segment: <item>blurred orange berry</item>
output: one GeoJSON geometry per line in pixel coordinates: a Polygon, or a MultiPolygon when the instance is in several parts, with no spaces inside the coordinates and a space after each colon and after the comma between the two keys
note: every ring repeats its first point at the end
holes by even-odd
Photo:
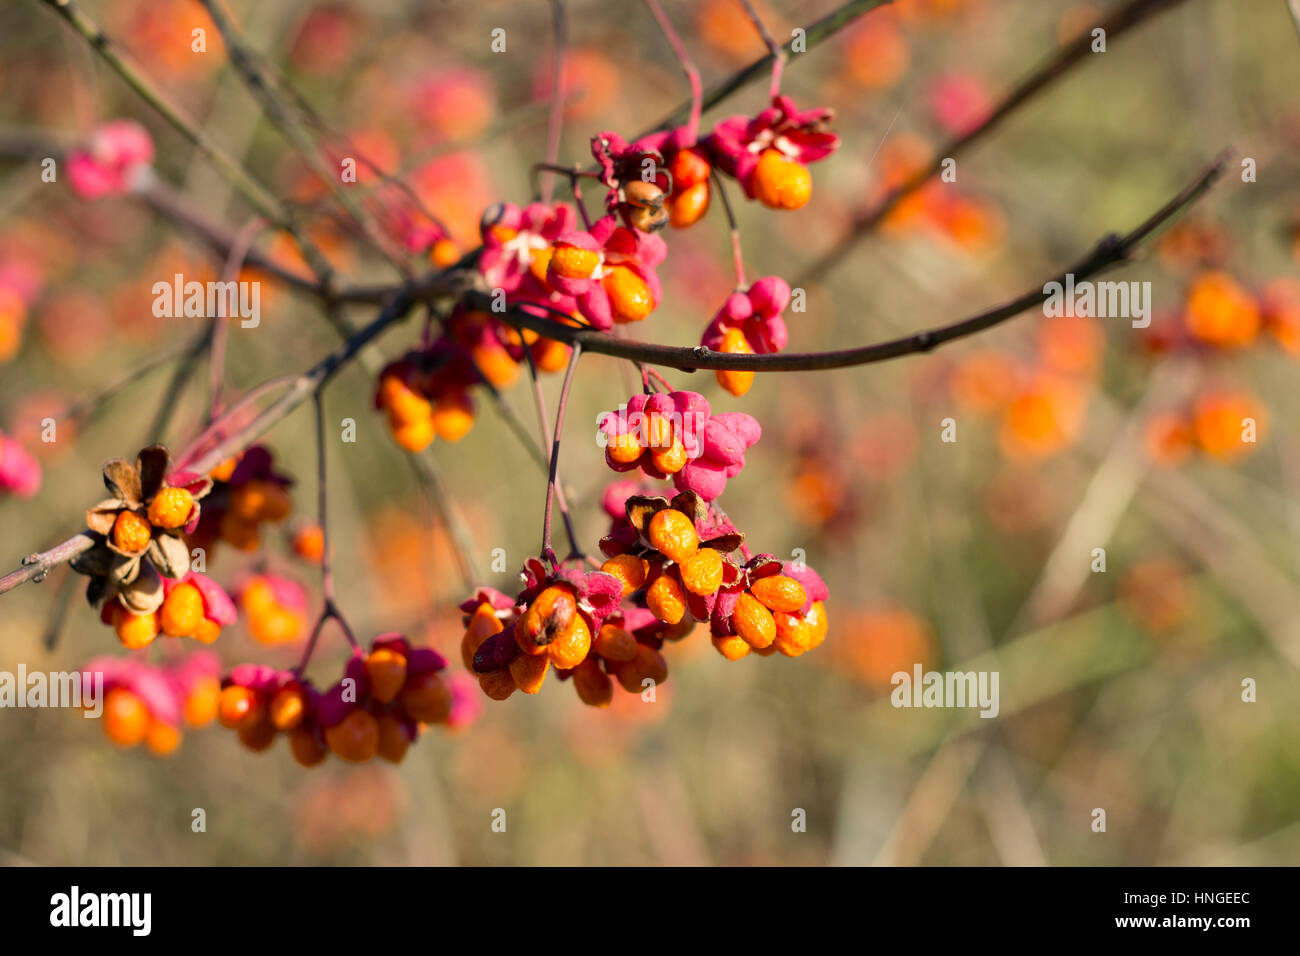
{"type": "Polygon", "coordinates": [[[146,737],[146,744],[149,750],[156,756],[167,756],[176,751],[182,742],[182,735],[180,729],[171,724],[154,719],[149,726],[146,737]]]}
{"type": "Polygon", "coordinates": [[[330,750],[342,759],[351,762],[365,762],[376,755],[379,745],[379,726],[374,716],[362,709],[354,709],[341,722],[324,730],[325,741],[330,750]]]}
{"type": "Polygon", "coordinates": [[[987,413],[1002,409],[1011,401],[1015,393],[1020,370],[1016,361],[1003,352],[991,349],[982,349],[965,355],[958,359],[953,369],[950,386],[954,398],[960,407],[979,413],[987,413]]]}
{"type": "Polygon", "coordinates": [[[139,697],[124,688],[118,687],[109,691],[105,698],[103,715],[102,719],[105,732],[111,741],[120,746],[129,747],[139,744],[145,737],[149,730],[151,718],[147,709],[139,697]]]}
{"type": "Polygon", "coordinates": [[[1287,353],[1300,357],[1300,281],[1289,277],[1281,277],[1271,281],[1265,286],[1261,298],[1261,312],[1264,325],[1287,353]]]}
{"type": "Polygon", "coordinates": [[[1045,374],[1038,376],[1018,393],[1005,409],[999,437],[1004,452],[1011,458],[1037,458],[1057,453],[1072,443],[1082,428],[1087,401],[1086,392],[1079,384],[1058,376],[1045,374]]]}
{"type": "Polygon", "coordinates": [[[1147,560],[1135,565],[1121,578],[1118,590],[1123,609],[1152,634],[1164,634],[1186,620],[1190,609],[1190,596],[1185,581],[1185,571],[1179,564],[1167,559],[1156,558],[1147,560]]]}
{"type": "Polygon", "coordinates": [[[1232,462],[1251,452],[1264,433],[1266,424],[1264,408],[1250,395],[1238,392],[1209,391],[1196,398],[1193,409],[1193,428],[1197,444],[1203,452],[1223,462],[1232,462]]]}
{"type": "Polygon", "coordinates": [[[429,671],[408,678],[397,699],[402,709],[415,720],[425,723],[444,723],[451,711],[452,703],[451,691],[443,677],[437,671],[429,671]]]}
{"type": "Polygon", "coordinates": [[[370,684],[370,695],[382,703],[388,703],[394,700],[402,689],[407,675],[407,661],[404,655],[389,648],[377,648],[366,657],[365,668],[370,684]]]}
{"type": "Polygon", "coordinates": [[[908,67],[910,59],[909,45],[893,16],[882,15],[888,11],[878,11],[872,16],[862,18],[848,34],[845,49],[845,73],[856,84],[871,90],[882,90],[891,88],[901,79],[908,67]]]}
{"type": "Polygon", "coordinates": [[[119,603],[113,609],[112,616],[115,633],[122,645],[128,649],[135,650],[148,646],[156,637],[159,631],[158,613],[136,614],[131,612],[119,603]]]}
{"type": "Polygon", "coordinates": [[[1189,334],[1198,341],[1218,348],[1238,348],[1249,344],[1256,338],[1261,326],[1260,310],[1255,298],[1227,273],[1215,270],[1203,273],[1194,281],[1188,293],[1185,309],[1185,321],[1189,334]]]}
{"type": "Polygon", "coordinates": [[[228,729],[237,729],[247,723],[253,723],[260,719],[261,707],[254,692],[249,688],[232,684],[221,691],[218,707],[218,719],[220,724],[228,729]]]}
{"type": "Polygon", "coordinates": [[[220,682],[214,677],[205,676],[196,680],[190,688],[184,703],[184,717],[187,725],[196,728],[206,726],[216,717],[221,694],[220,682]]]}
{"type": "Polygon", "coordinates": [[[1061,315],[1044,318],[1038,327],[1038,347],[1040,356],[1047,367],[1062,374],[1092,377],[1097,371],[1105,341],[1100,324],[1096,319],[1084,316],[1061,315]]]}
{"type": "Polygon", "coordinates": [[[314,563],[320,563],[324,553],[324,536],[322,528],[316,523],[306,523],[295,529],[292,537],[291,546],[297,555],[307,561],[314,563]]]}
{"type": "Polygon", "coordinates": [[[893,674],[901,671],[910,673],[918,662],[924,669],[935,661],[935,646],[928,626],[912,612],[903,608],[880,608],[861,613],[836,632],[846,634],[846,640],[841,644],[858,676],[876,690],[890,689],[893,674]]]}

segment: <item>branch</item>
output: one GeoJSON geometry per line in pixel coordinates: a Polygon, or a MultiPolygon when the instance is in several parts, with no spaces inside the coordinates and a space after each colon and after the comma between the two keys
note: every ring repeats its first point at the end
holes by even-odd
{"type": "MultiPolygon", "coordinates": [[[[857,242],[877,227],[901,201],[918,190],[941,171],[944,160],[956,158],[997,126],[1008,116],[1044,90],[1091,54],[1092,30],[1084,30],[1073,42],[1061,49],[1014,88],[979,125],[946,143],[937,153],[932,164],[886,194],[870,208],[856,217],[845,234],[836,241],[827,253],[804,272],[794,283],[802,286],[817,281],[845,258],[857,242]]],[[[1104,29],[1109,43],[1157,13],[1181,4],[1186,0],[1131,0],[1128,4],[1095,26],[1104,29]]]]}
{"type": "Polygon", "coordinates": [[[23,559],[22,567],[0,578],[0,595],[22,584],[29,582],[40,582],[52,568],[72,559],[90,549],[94,544],[94,540],[89,534],[81,533],[44,552],[33,554],[23,559]]]}
{"type": "Polygon", "coordinates": [[[365,211],[340,183],[337,172],[329,169],[319,155],[316,144],[304,129],[297,113],[281,99],[271,78],[261,69],[253,52],[243,44],[243,39],[217,0],[199,0],[213,22],[227,47],[230,63],[267,116],[354,221],[365,239],[402,274],[409,277],[410,270],[373,225],[365,211]]]}
{"type": "MultiPolygon", "coordinates": [[[[778,372],[830,369],[857,366],[929,351],[945,343],[990,328],[1043,302],[1048,295],[1038,286],[1007,303],[952,324],[861,347],[827,352],[746,355],[713,351],[705,347],[675,347],[622,339],[589,329],[578,329],[532,313],[518,305],[501,314],[507,322],[590,352],[689,371],[699,369],[778,372]]],[[[1185,188],[1131,232],[1122,236],[1111,234],[1101,239],[1092,252],[1051,281],[1064,282],[1066,274],[1072,274],[1076,281],[1087,278],[1129,259],[1136,247],[1152,233],[1202,196],[1225,172],[1230,154],[1226,150],[1185,188]]],[[[468,301],[485,310],[492,308],[489,295],[476,291],[465,294],[468,301]]]]}
{"type": "Polygon", "coordinates": [[[117,46],[97,25],[69,0],[40,0],[72,26],[101,58],[156,111],[197,148],[258,212],[290,233],[301,248],[304,256],[325,285],[330,285],[332,273],[327,261],[312,242],[303,234],[291,212],[206,133],[190,120],[128,61],[119,52],[117,46]]]}
{"type": "MultiPolygon", "coordinates": [[[[891,0],[851,0],[806,28],[804,38],[804,52],[811,50],[813,46],[831,37],[865,13],[891,2],[891,0]]],[[[705,92],[701,104],[701,110],[706,111],[729,97],[734,93],[770,73],[775,59],[770,52],[705,92]]],[[[689,119],[693,101],[687,100],[641,136],[683,125],[689,119]]],[[[793,51],[794,37],[782,47],[788,61],[793,51]]]]}

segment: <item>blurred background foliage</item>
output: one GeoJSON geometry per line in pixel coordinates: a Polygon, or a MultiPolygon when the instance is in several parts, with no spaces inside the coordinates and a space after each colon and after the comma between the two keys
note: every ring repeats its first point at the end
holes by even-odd
{"type": "MultiPolygon", "coordinates": [[[[1297,274],[1300,43],[1282,0],[1189,0],[1097,53],[959,160],[957,183],[901,210],[809,291],[807,312],[789,315],[792,350],[843,348],[951,321],[1036,287],[1107,234],[1136,226],[1226,144],[1259,162],[1257,184],[1235,174],[1114,278],[1153,283],[1156,320],[1145,334],[1121,319],[1048,321],[1035,313],[931,355],[841,372],[761,375],[744,400],[722,393],[707,372],[667,377],[761,421],[765,434],[723,500],[757,551],[805,554],[831,586],[829,639],[805,657],[724,661],[701,633],[667,650],[672,675],[652,705],[620,693],[609,711],[584,708],[566,685],[495,703],[467,730],[426,734],[400,766],[298,768],[282,745],[256,756],[216,726],[191,733],[171,758],[114,750],[91,721],[53,710],[0,712],[0,859],[47,864],[487,863],[992,864],[1294,863],[1300,860],[1300,520],[1295,368],[1283,279],[1297,274]],[[931,668],[1000,671],[1001,715],[891,708],[888,677],[918,661],[931,668]],[[1189,292],[1219,272],[1266,318],[1241,347],[1179,346],[1174,331],[1197,327],[1189,292]],[[1223,436],[1223,403],[1263,422],[1259,444],[1243,448],[1223,436]],[[1242,703],[1242,679],[1258,681],[1258,703],[1242,703]],[[194,807],[207,810],[207,833],[190,832],[194,807]],[[1091,831],[1093,808],[1107,810],[1107,833],[1091,831]],[[493,808],[507,810],[507,832],[491,831],[493,808]],[[958,441],[940,442],[941,421],[952,417],[958,441]],[[1090,571],[1094,548],[1106,548],[1106,572],[1090,571]],[[791,832],[794,809],[807,811],[807,832],[791,832]]],[[[23,318],[0,329],[0,428],[40,458],[45,480],[36,498],[0,500],[0,536],[8,565],[79,530],[82,510],[100,496],[99,463],[146,443],[175,362],[150,372],[79,420],[65,410],[199,332],[193,319],[155,320],[148,309],[152,282],[209,267],[203,250],[130,198],[86,203],[14,157],[0,165],[0,261],[35,269],[42,279],[23,318]],[[39,442],[44,416],[60,417],[59,441],[39,442]]],[[[547,2],[229,2],[252,46],[283,68],[321,113],[407,179],[468,248],[487,204],[529,198],[528,166],[545,155],[551,11],[547,2]],[[494,27],[507,29],[507,53],[489,52],[494,27]]],[[[1011,0],[900,0],[791,62],[784,87],[801,106],[834,106],[843,147],[815,170],[812,203],[791,215],[736,201],[750,275],[798,276],[841,239],[854,212],[1113,4],[1011,0]]],[[[461,583],[452,546],[371,402],[373,383],[354,365],[325,394],[329,420],[356,419],[356,443],[329,448],[340,601],[362,638],[395,628],[459,657],[461,583]]],[[[158,173],[209,215],[237,229],[250,214],[228,187],[38,2],[0,8],[0,130],[74,143],[100,121],[129,115],[155,136],[158,173]]],[[[84,6],[193,117],[285,197],[310,195],[301,165],[241,86],[200,6],[189,0],[87,0],[84,6]],[[192,28],[208,28],[208,53],[190,52],[192,28]]],[[[560,160],[581,162],[596,131],[640,132],[686,95],[668,47],[642,4],[568,0],[570,101],[560,160]]],[[[431,454],[468,529],[484,582],[514,593],[514,571],[539,545],[545,475],[483,401],[476,426],[457,446],[436,442],[431,454]],[[495,548],[506,550],[508,573],[488,572],[495,548]]],[[[0,669],[71,670],[118,645],[60,573],[2,597],[0,669]],[[41,642],[56,603],[72,604],[53,651],[41,642]]],[[[731,287],[728,236],[718,209],[693,229],[669,233],[664,302],[636,337],[692,345],[731,287]]],[[[233,391],[308,366],[338,341],[311,302],[264,282],[261,327],[232,331],[227,369],[233,391]]],[[[618,361],[586,356],[573,393],[561,462],[581,536],[593,546],[606,527],[599,494],[610,477],[594,439],[596,416],[636,390],[618,361]]],[[[709,85],[765,52],[732,0],[665,3],[709,85]]],[[[294,486],[294,515],[315,514],[315,454],[306,406],[265,437],[294,486]]],[[[316,570],[288,548],[289,523],[265,533],[263,556],[218,549],[207,570],[221,582],[266,567],[318,590],[316,570]]],[[[207,393],[202,363],[184,377],[164,437],[177,448],[195,434],[207,393]]],[[[213,647],[226,662],[294,663],[301,647],[263,647],[240,623],[213,647]]],[[[833,1],[759,3],[776,37],[835,8],[833,1]]],[[[326,247],[349,277],[377,283],[392,275],[353,242],[326,247]]],[[[704,123],[763,106],[759,82],[710,113],[704,123]]],[[[345,649],[331,630],[311,672],[332,681],[345,649]]],[[[418,341],[415,318],[379,341],[387,357],[418,341]]],[[[534,420],[525,375],[507,393],[529,424],[534,420]]],[[[1249,322],[1216,298],[1209,318],[1249,322]]]]}

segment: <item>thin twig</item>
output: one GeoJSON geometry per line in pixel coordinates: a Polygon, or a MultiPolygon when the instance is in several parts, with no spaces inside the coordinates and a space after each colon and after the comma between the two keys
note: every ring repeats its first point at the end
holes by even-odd
{"type": "Polygon", "coordinates": [[[729,230],[733,264],[736,277],[736,289],[740,290],[746,286],[745,272],[741,242],[737,220],[723,182],[718,170],[714,167],[712,174],[714,181],[714,187],[722,203],[729,230]]]}
{"type": "MultiPolygon", "coordinates": [[[[563,0],[552,0],[553,40],[551,105],[548,122],[546,160],[551,167],[557,163],[563,127],[564,108],[566,99],[565,70],[567,51],[567,20],[563,0]]],[[[542,186],[542,202],[549,204],[553,196],[555,173],[548,171],[542,186]]]]}
{"type": "Polygon", "coordinates": [[[558,471],[559,453],[566,407],[574,375],[582,349],[580,345],[575,344],[568,363],[557,408],[546,498],[541,555],[554,567],[557,563],[552,546],[552,514],[558,471]]]}
{"type": "MultiPolygon", "coordinates": [[[[559,506],[570,544],[570,557],[582,557],[583,553],[576,536],[575,529],[569,509],[563,484],[557,468],[552,469],[549,453],[544,460],[548,478],[554,485],[556,502],[559,506]]],[[[546,415],[544,394],[539,373],[530,350],[525,349],[525,355],[530,375],[542,446],[553,451],[555,447],[546,415]]]]}
{"type": "Polygon", "coordinates": [[[687,142],[694,144],[697,140],[703,94],[699,70],[691,59],[682,40],[661,6],[658,0],[644,0],[669,43],[687,79],[690,90],[691,106],[687,121],[687,142]]]}
{"type": "MultiPolygon", "coordinates": [[[[864,14],[889,3],[892,0],[851,0],[809,26],[804,30],[804,52],[810,51],[817,44],[830,38],[864,14]]],[[[700,106],[706,111],[762,77],[771,67],[774,58],[770,52],[703,93],[700,106]]],[[[694,105],[689,99],[679,106],[643,135],[680,126],[688,120],[694,105]]],[[[792,52],[795,41],[793,38],[781,47],[787,56],[792,52]]]]}
{"type": "Polygon", "coordinates": [[[772,75],[769,93],[769,98],[774,98],[780,93],[782,74],[786,58],[785,52],[775,41],[769,32],[760,15],[749,0],[739,0],[764,43],[768,48],[773,60],[772,75]]]}

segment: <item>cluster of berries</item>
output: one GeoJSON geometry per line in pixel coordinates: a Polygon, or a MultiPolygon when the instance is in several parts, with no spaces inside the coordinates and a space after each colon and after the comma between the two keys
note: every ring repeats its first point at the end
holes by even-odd
{"type": "Polygon", "coordinates": [[[189,655],[175,664],[158,667],[136,657],[96,658],[85,665],[82,675],[83,687],[90,687],[102,679],[102,723],[104,734],[115,744],[128,748],[144,743],[154,755],[165,756],[175,751],[182,741],[182,727],[200,728],[209,724],[216,715],[221,691],[219,682],[220,664],[214,653],[204,651],[189,655]]]}
{"type": "Polygon", "coordinates": [[[376,756],[395,763],[403,760],[408,748],[428,723],[447,723],[453,717],[453,693],[442,673],[446,662],[435,650],[412,646],[400,633],[377,635],[368,654],[357,647],[348,662],[342,679],[322,693],[296,673],[259,665],[240,665],[225,678],[220,696],[219,719],[224,727],[236,730],[242,745],[259,753],[270,748],[279,734],[287,734],[295,761],[308,767],[322,763],[330,752],[348,762],[365,762],[376,756]]]}
{"type": "Polygon", "coordinates": [[[756,555],[739,564],[730,554],[743,546],[743,537],[719,510],[694,491],[682,491],[671,500],[637,493],[642,489],[630,482],[606,494],[606,511],[619,510],[600,548],[607,558],[596,572],[556,566],[550,572],[540,558],[530,558],[523,571],[524,589],[515,599],[491,588],[481,588],[461,606],[465,628],[460,651],[466,667],[477,673],[485,695],[503,701],[517,690],[537,694],[553,666],[560,681],[572,678],[579,698],[591,707],[610,704],[615,679],[630,694],[665,681],[668,665],[661,652],[665,642],[679,641],[707,622],[715,648],[732,661],[749,653],[799,655],[823,643],[829,626],[824,603],[829,591],[816,572],[802,565],[789,567],[770,555],[756,555]]]}
{"type": "Polygon", "coordinates": [[[774,209],[797,210],[811,199],[812,181],[808,164],[826,158],[838,148],[839,137],[828,129],[834,112],[821,109],[799,111],[790,97],[775,95],[770,105],[753,118],[737,114],[718,123],[710,134],[700,140],[693,124],[657,132],[629,144],[615,132],[602,132],[592,139],[592,152],[601,168],[602,181],[608,188],[607,207],[631,228],[650,233],[668,223],[677,228],[689,227],[705,215],[711,200],[710,176],[717,170],[738,180],[747,197],[774,209]]]}
{"type": "Polygon", "coordinates": [[[625,586],[607,570],[588,572],[561,568],[550,574],[539,559],[531,558],[524,569],[525,588],[515,600],[491,588],[481,588],[461,606],[466,627],[461,647],[464,665],[478,674],[480,686],[487,697],[503,701],[517,690],[537,694],[553,665],[558,680],[573,680],[578,697],[589,706],[608,706],[615,678],[631,694],[667,679],[667,664],[660,652],[664,639],[676,639],[685,634],[666,635],[667,628],[645,612],[619,607],[625,586]]]}
{"type": "Polygon", "coordinates": [[[1259,400],[1244,390],[1210,386],[1200,392],[1183,406],[1154,413],[1147,421],[1145,436],[1149,454],[1158,464],[1173,465],[1185,460],[1194,450],[1220,462],[1233,462],[1245,456],[1263,440],[1268,426],[1267,410],[1259,400]]]}
{"type": "Polygon", "coordinates": [[[158,589],[147,593],[139,588],[131,589],[104,603],[100,610],[101,620],[112,627],[122,645],[131,651],[147,647],[160,634],[170,637],[190,637],[206,644],[214,643],[223,628],[234,623],[237,617],[234,603],[222,588],[206,575],[190,571],[182,579],[158,578],[158,589]],[[127,604],[127,600],[144,603],[127,604]]]}
{"type": "MultiPolygon", "coordinates": [[[[1158,356],[1178,351],[1195,355],[1234,353],[1258,345],[1267,335],[1289,355],[1300,355],[1300,281],[1287,277],[1275,278],[1257,289],[1251,288],[1220,267],[1199,269],[1189,283],[1179,321],[1153,322],[1143,341],[1147,351],[1158,356]]],[[[1249,454],[1263,440],[1267,426],[1267,409],[1247,389],[1215,382],[1205,387],[1182,407],[1154,413],[1146,424],[1147,447],[1153,459],[1162,464],[1177,464],[1196,451],[1218,461],[1233,462],[1249,454]]],[[[1201,231],[1188,226],[1176,248],[1162,250],[1176,265],[1184,258],[1194,262],[1223,257],[1221,252],[1201,231]]]]}
{"type": "MultiPolygon", "coordinates": [[[[791,289],[785,281],[770,275],[757,281],[746,289],[733,292],[705,330],[700,344],[716,351],[734,354],[769,354],[781,351],[788,342],[788,331],[782,315],[791,298],[791,289]]],[[[716,379],[725,390],[738,397],[748,393],[756,374],[752,371],[726,371],[715,372],[716,379]]]]}
{"type": "MultiPolygon", "coordinates": [[[[738,179],[748,196],[774,208],[797,209],[809,200],[812,182],[806,164],[829,156],[838,146],[838,138],[826,128],[832,114],[826,110],[798,111],[787,97],[775,96],[771,106],[752,119],[741,115],[723,121],[703,141],[697,138],[694,124],[656,133],[630,144],[612,131],[592,138],[592,152],[600,167],[608,215],[580,229],[574,208],[564,203],[498,204],[488,209],[480,221],[481,246],[476,262],[486,286],[504,297],[504,303],[568,323],[602,330],[646,319],[660,303],[663,291],[656,269],[666,256],[667,246],[654,232],[669,222],[682,228],[702,218],[710,203],[710,178],[716,169],[738,179]]],[[[386,414],[393,437],[406,450],[418,453],[437,437],[454,442],[473,426],[474,408],[469,389],[485,381],[498,388],[510,385],[525,354],[539,370],[563,369],[570,351],[563,343],[516,330],[489,314],[461,306],[452,311],[437,339],[407,353],[381,371],[374,402],[386,414]]],[[[781,315],[791,295],[787,284],[771,276],[730,297],[705,333],[704,345],[731,353],[773,352],[783,348],[788,337],[781,315]]],[[[673,475],[685,465],[681,449],[670,444],[659,450],[658,472],[673,475]]],[[[753,383],[753,373],[718,373],[718,381],[733,394],[743,395],[753,383]]]]}
{"type": "Polygon", "coordinates": [[[437,437],[450,442],[459,441],[473,426],[475,407],[467,386],[478,378],[471,378],[472,360],[456,354],[461,348],[443,339],[428,349],[412,351],[383,369],[374,399],[375,407],[385,412],[393,438],[401,447],[413,453],[422,451],[437,437]]]}
{"type": "Polygon", "coordinates": [[[1300,281],[1289,277],[1274,278],[1257,290],[1249,288],[1226,270],[1215,268],[1198,272],[1188,286],[1179,321],[1154,321],[1143,337],[1143,346],[1149,352],[1155,354],[1204,349],[1229,352],[1256,344],[1265,333],[1290,354],[1300,354],[1300,281]]]}
{"type": "Polygon", "coordinates": [[[103,468],[103,480],[112,496],[87,510],[85,520],[93,545],[70,562],[75,571],[88,576],[87,598],[127,647],[146,647],[160,632],[173,636],[192,636],[209,643],[234,619],[233,605],[221,589],[207,578],[190,572],[191,549],[184,536],[195,531],[201,519],[200,500],[210,492],[212,481],[190,473],[169,471],[170,459],[166,448],[157,445],[141,450],[134,464],[119,458],[108,461],[103,468]]]}
{"type": "Polygon", "coordinates": [[[602,551],[610,557],[603,566],[636,592],[626,595],[670,628],[708,623],[715,649],[733,661],[753,650],[764,655],[777,651],[794,657],[822,643],[828,630],[824,602],[828,589],[814,570],[806,567],[789,567],[767,553],[749,557],[740,564],[729,555],[743,546],[743,536],[716,509],[693,492],[682,492],[671,500],[634,494],[625,499],[625,519],[601,543],[602,551]]]}
{"type": "Polygon", "coordinates": [[[608,465],[618,473],[638,469],[650,479],[671,479],[678,490],[694,492],[711,501],[721,495],[728,479],[736,476],[744,467],[746,450],[761,438],[761,428],[755,418],[743,413],[712,414],[708,401],[701,394],[685,391],[633,395],[621,409],[604,414],[598,423],[608,465]]]}
{"type": "Polygon", "coordinates": [[[272,454],[265,446],[253,445],[240,454],[225,460],[208,474],[213,483],[201,518],[189,534],[190,544],[211,552],[219,540],[243,552],[257,551],[260,546],[262,524],[283,522],[292,511],[292,501],[288,490],[294,481],[276,470],[272,454]]]}
{"type": "MultiPolygon", "coordinates": [[[[564,368],[570,352],[568,345],[526,331],[520,332],[493,315],[459,305],[441,322],[440,335],[387,366],[380,374],[374,405],[386,413],[393,438],[408,451],[419,452],[437,437],[456,442],[472,427],[475,412],[471,389],[485,383],[494,388],[507,388],[516,380],[521,362],[530,361],[539,371],[554,372],[564,368]]],[[[511,305],[530,305],[566,321],[580,323],[577,299],[556,292],[547,282],[553,242],[575,228],[576,214],[569,205],[534,203],[525,208],[502,202],[489,208],[480,219],[482,245],[475,262],[487,286],[504,294],[511,305]]]]}

